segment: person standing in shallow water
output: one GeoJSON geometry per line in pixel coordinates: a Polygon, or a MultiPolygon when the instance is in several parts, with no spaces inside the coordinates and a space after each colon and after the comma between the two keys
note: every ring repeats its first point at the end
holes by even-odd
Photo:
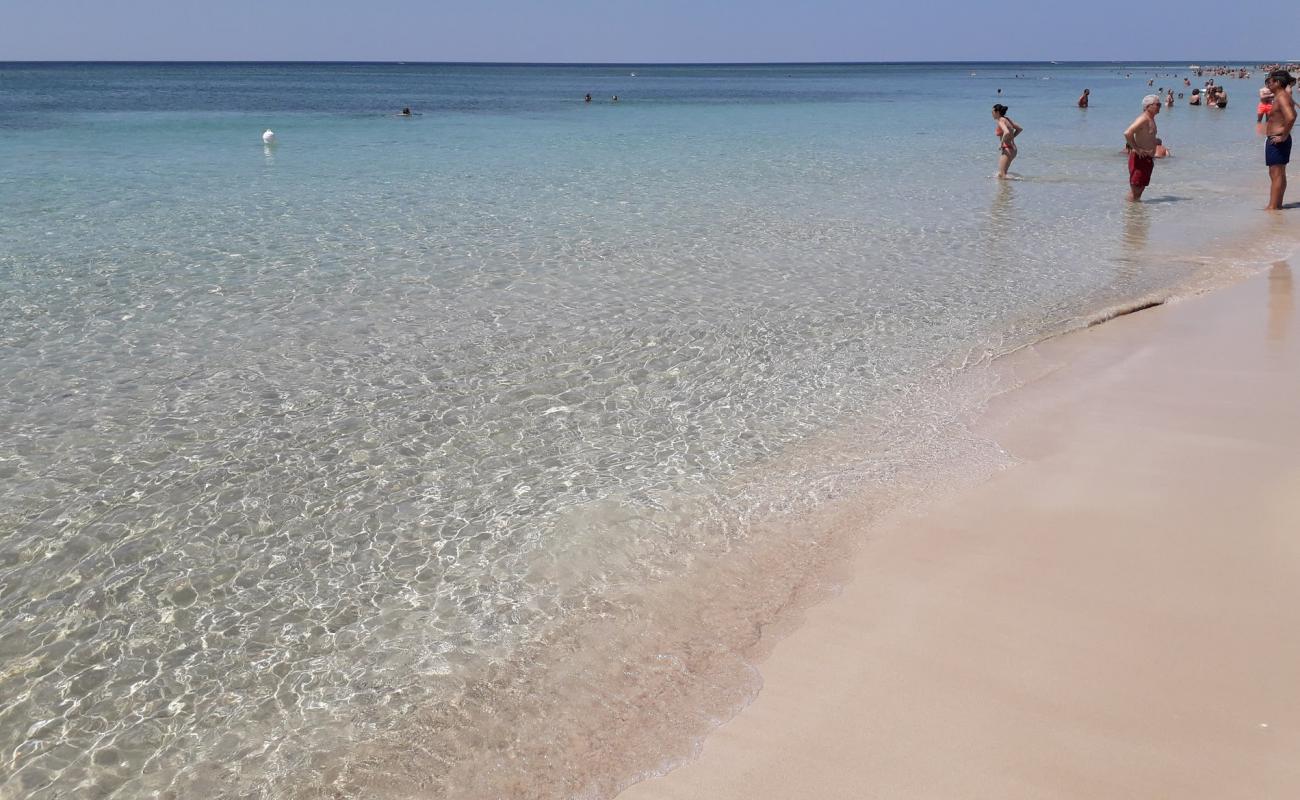
{"type": "Polygon", "coordinates": [[[1129,155],[1130,193],[1128,199],[1132,202],[1138,202],[1151,179],[1153,170],[1157,137],[1157,129],[1155,118],[1160,111],[1161,101],[1158,95],[1151,94],[1144,97],[1142,101],[1142,112],[1126,130],[1124,135],[1129,155]]]}
{"type": "Polygon", "coordinates": [[[1085,88],[1078,100],[1077,104],[1079,108],[1088,108],[1089,104],[1090,89],[1085,88]]]}
{"type": "Polygon", "coordinates": [[[1293,140],[1292,131],[1297,116],[1291,88],[1296,81],[1286,69],[1278,69],[1270,72],[1264,85],[1273,93],[1273,100],[1264,123],[1266,136],[1265,157],[1270,179],[1270,195],[1267,210],[1277,210],[1282,208],[1287,183],[1286,166],[1289,162],[1293,140]]]}
{"type": "Polygon", "coordinates": [[[1005,115],[1009,107],[999,104],[994,104],[992,114],[995,121],[995,135],[999,138],[1000,148],[999,169],[997,175],[998,179],[1006,179],[1009,166],[1018,154],[1018,149],[1015,143],[1015,138],[1024,130],[1005,115]]]}

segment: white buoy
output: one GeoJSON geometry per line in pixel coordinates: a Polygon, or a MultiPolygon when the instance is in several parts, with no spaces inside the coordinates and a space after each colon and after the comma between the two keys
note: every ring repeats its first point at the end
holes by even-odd
{"type": "Polygon", "coordinates": [[[269,129],[262,134],[262,140],[264,144],[270,145],[275,143],[276,137],[275,133],[269,129]]]}

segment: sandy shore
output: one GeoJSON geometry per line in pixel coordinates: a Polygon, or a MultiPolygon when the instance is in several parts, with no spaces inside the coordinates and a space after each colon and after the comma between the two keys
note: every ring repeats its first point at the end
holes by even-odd
{"type": "Polygon", "coordinates": [[[659,798],[1247,798],[1300,798],[1300,321],[1295,318],[1297,288],[1290,268],[1281,263],[1265,276],[1222,291],[1130,315],[1022,352],[999,367],[1027,383],[995,401],[981,426],[1023,463],[918,515],[895,521],[864,544],[844,593],[810,610],[804,623],[760,665],[766,684],[755,703],[708,738],[698,761],[625,790],[619,800],[659,798]]]}

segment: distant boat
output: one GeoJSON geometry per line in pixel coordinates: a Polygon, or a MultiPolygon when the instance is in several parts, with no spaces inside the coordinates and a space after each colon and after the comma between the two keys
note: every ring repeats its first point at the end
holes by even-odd
{"type": "Polygon", "coordinates": [[[637,77],[637,73],[633,72],[629,74],[632,77],[637,77]]]}

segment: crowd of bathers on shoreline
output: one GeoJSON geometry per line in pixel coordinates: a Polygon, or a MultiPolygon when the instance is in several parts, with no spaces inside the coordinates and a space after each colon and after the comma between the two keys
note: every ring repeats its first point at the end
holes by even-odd
{"type": "MultiPolygon", "coordinates": [[[[1265,138],[1265,161],[1270,179],[1269,210],[1281,209],[1287,184],[1286,166],[1289,162],[1296,112],[1292,91],[1296,81],[1291,72],[1300,71],[1300,65],[1290,64],[1283,66],[1274,64],[1261,67],[1266,73],[1264,84],[1259,90],[1259,103],[1256,110],[1257,132],[1265,138]]],[[[1175,106],[1175,90],[1160,86],[1141,100],[1142,112],[1124,132],[1125,148],[1129,163],[1129,200],[1137,203],[1151,180],[1155,160],[1172,154],[1157,135],[1156,117],[1162,108],[1175,106]]],[[[1019,153],[1015,140],[1024,129],[1007,116],[1008,106],[996,103],[992,110],[999,147],[998,179],[1008,179],[1008,168],[1019,153]]],[[[1228,102],[1227,91],[1212,77],[1205,81],[1205,90],[1192,89],[1188,105],[1226,109],[1228,102]]],[[[1198,78],[1206,74],[1249,80],[1252,71],[1242,68],[1192,66],[1192,71],[1198,78]]],[[[1088,109],[1092,92],[1085,88],[1076,103],[1079,108],[1088,109]]],[[[1184,87],[1191,87],[1191,78],[1183,77],[1184,87]]],[[[1147,81],[1148,87],[1154,87],[1155,77],[1147,81]]],[[[1179,91],[1178,98],[1186,96],[1179,91]]]]}
{"type": "MultiPolygon", "coordinates": [[[[1285,166],[1289,163],[1292,138],[1291,131],[1297,116],[1291,90],[1296,80],[1290,73],[1300,71],[1300,63],[1262,65],[1257,68],[1266,74],[1264,85],[1258,90],[1259,98],[1256,114],[1257,131],[1265,137],[1265,162],[1270,174],[1270,200],[1267,209],[1281,209],[1286,186],[1285,166]]],[[[1155,119],[1162,106],[1173,108],[1176,102],[1175,89],[1160,86],[1142,99],[1142,112],[1124,133],[1125,149],[1129,159],[1130,186],[1129,201],[1137,202],[1150,182],[1156,159],[1168,157],[1171,153],[1157,134],[1155,119]]],[[[1227,89],[1216,82],[1216,76],[1245,80],[1253,76],[1250,69],[1242,67],[1192,65],[1189,69],[1198,78],[1210,75],[1203,88],[1192,88],[1187,101],[1189,105],[1226,109],[1228,104],[1227,89]]],[[[992,111],[999,145],[998,179],[1008,179],[1007,169],[1019,153],[1015,139],[1025,130],[1007,116],[1008,106],[995,104],[992,111]]],[[[1076,101],[1080,109],[1089,108],[1091,93],[1086,87],[1076,101]]],[[[406,106],[396,116],[409,117],[414,113],[406,106]]],[[[1191,78],[1182,77],[1184,88],[1191,87],[1191,78]]],[[[592,94],[586,93],[583,98],[585,103],[592,103],[592,94]]],[[[1154,87],[1156,78],[1147,80],[1148,87],[1154,87]]],[[[1179,91],[1176,98],[1184,98],[1187,93],[1179,91]]],[[[619,96],[613,95],[610,102],[618,102],[619,96]]]]}

